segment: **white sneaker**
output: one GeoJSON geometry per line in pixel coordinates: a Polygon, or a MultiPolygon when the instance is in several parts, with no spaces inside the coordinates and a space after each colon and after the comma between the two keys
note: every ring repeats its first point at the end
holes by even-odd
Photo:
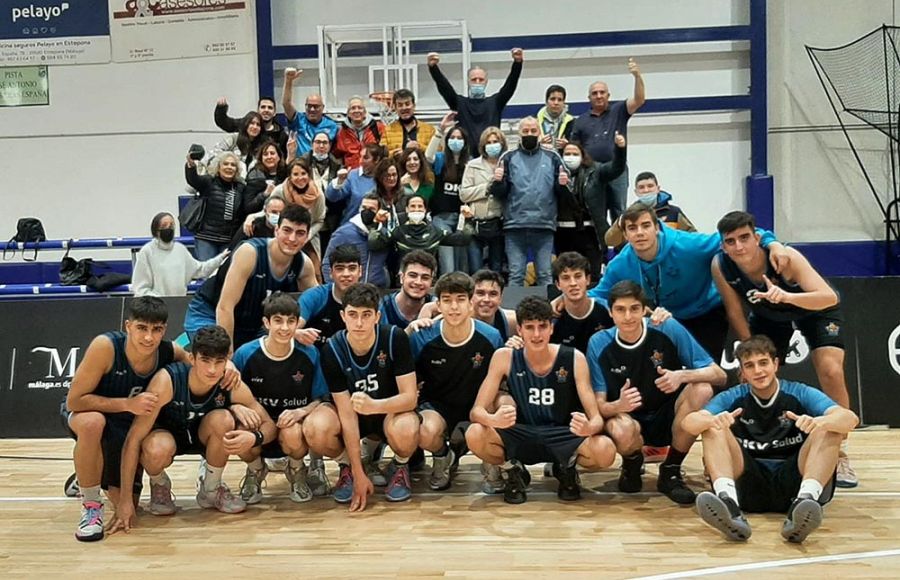
{"type": "Polygon", "coordinates": [[[313,493],[307,482],[308,469],[305,464],[295,469],[289,464],[285,470],[285,476],[291,485],[291,492],[289,498],[296,503],[304,503],[313,500],[313,493]]]}
{"type": "Polygon", "coordinates": [[[177,509],[173,499],[171,480],[169,478],[167,474],[163,473],[164,477],[163,483],[155,484],[151,481],[150,488],[150,500],[148,510],[151,513],[158,516],[166,516],[174,514],[177,509]]]}
{"type": "Polygon", "coordinates": [[[103,504],[95,502],[84,502],[82,505],[82,514],[80,522],[75,534],[76,539],[80,541],[87,542],[102,540],[104,536],[103,513],[103,504]]]}
{"type": "Polygon", "coordinates": [[[837,473],[835,483],[836,486],[842,488],[854,488],[858,486],[859,481],[855,471],[850,464],[848,455],[840,454],[836,468],[837,473]]]}
{"type": "Polygon", "coordinates": [[[239,497],[234,496],[228,487],[224,482],[220,482],[218,486],[212,491],[206,491],[205,485],[201,485],[196,497],[198,504],[204,508],[214,508],[223,513],[233,514],[240,513],[246,510],[246,503],[239,497]]]}

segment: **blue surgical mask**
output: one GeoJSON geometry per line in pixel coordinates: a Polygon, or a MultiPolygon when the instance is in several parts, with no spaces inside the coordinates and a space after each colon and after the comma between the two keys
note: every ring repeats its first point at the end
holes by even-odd
{"type": "Polygon", "coordinates": [[[276,227],[280,218],[280,214],[278,213],[270,213],[272,214],[267,214],[266,218],[268,222],[271,226],[276,227]]]}
{"type": "Polygon", "coordinates": [[[447,142],[448,147],[451,151],[455,153],[459,153],[463,149],[465,144],[463,139],[455,138],[450,138],[447,142]]]}
{"type": "Polygon", "coordinates": [[[486,155],[491,158],[496,158],[501,154],[502,150],[502,143],[487,143],[484,148],[486,155]]]}
{"type": "Polygon", "coordinates": [[[469,96],[473,98],[484,98],[485,96],[486,85],[482,84],[473,84],[469,86],[469,96]]]}
{"type": "Polygon", "coordinates": [[[646,205],[655,206],[657,202],[658,198],[658,193],[651,193],[653,194],[637,195],[638,201],[646,205]]]}

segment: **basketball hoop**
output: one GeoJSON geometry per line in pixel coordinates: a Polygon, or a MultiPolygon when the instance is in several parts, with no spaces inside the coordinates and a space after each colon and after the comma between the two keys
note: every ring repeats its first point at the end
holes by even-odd
{"type": "Polygon", "coordinates": [[[394,91],[382,91],[380,92],[374,92],[369,94],[370,101],[380,120],[387,126],[397,120],[398,116],[393,105],[394,91]]]}

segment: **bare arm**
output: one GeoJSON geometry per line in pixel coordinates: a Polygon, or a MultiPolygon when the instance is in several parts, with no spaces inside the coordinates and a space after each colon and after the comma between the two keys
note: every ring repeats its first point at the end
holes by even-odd
{"type": "Polygon", "coordinates": [[[645,102],[645,88],[643,79],[639,67],[633,59],[629,59],[628,65],[629,71],[634,76],[634,88],[633,95],[626,100],[626,107],[629,114],[633,115],[645,102]]]}
{"type": "Polygon", "coordinates": [[[349,460],[354,482],[354,489],[349,511],[361,511],[365,509],[368,495],[372,494],[374,489],[363,467],[361,456],[359,427],[357,414],[353,409],[349,393],[345,392],[333,393],[333,399],[338,411],[341,426],[341,430],[347,456],[349,460]]]}
{"type": "Polygon", "coordinates": [[[76,412],[95,411],[106,413],[130,412],[129,405],[129,399],[105,397],[93,394],[101,379],[112,367],[114,355],[114,347],[111,340],[104,336],[98,336],[91,343],[85,353],[83,360],[76,370],[67,398],[66,404],[69,411],[76,412]]]}
{"type": "Polygon", "coordinates": [[[233,343],[234,339],[234,309],[242,296],[248,280],[256,267],[256,251],[252,246],[246,244],[239,247],[233,256],[232,263],[227,273],[216,309],[216,322],[226,330],[233,343]]]}
{"type": "Polygon", "coordinates": [[[718,291],[722,298],[729,324],[739,340],[747,340],[751,336],[749,324],[745,315],[743,304],[736,291],[728,285],[720,271],[718,260],[714,258],[711,263],[711,271],[714,282],[718,291]]]}
{"type": "Polygon", "coordinates": [[[602,430],[604,421],[599,409],[599,406],[591,385],[589,370],[585,357],[581,352],[576,350],[574,362],[575,379],[578,396],[590,425],[593,434],[597,434],[602,430]]]}
{"type": "Polygon", "coordinates": [[[782,298],[780,302],[793,305],[806,310],[819,311],[835,306],[839,301],[836,293],[801,253],[789,246],[786,250],[790,257],[790,262],[786,268],[785,277],[792,280],[805,291],[800,293],[793,293],[785,292],[781,294],[782,298]]]}
{"type": "Polygon", "coordinates": [[[396,378],[399,394],[385,399],[371,399],[373,413],[366,414],[395,414],[410,411],[416,408],[417,396],[417,392],[416,373],[412,372],[396,378]]]}
{"type": "Polygon", "coordinates": [[[712,428],[715,424],[715,416],[708,411],[702,409],[689,414],[683,419],[682,426],[690,435],[697,436],[712,428]]]}
{"type": "Polygon", "coordinates": [[[473,423],[477,423],[487,426],[504,428],[510,425],[502,425],[498,423],[497,413],[491,413],[487,410],[492,407],[496,398],[501,383],[509,371],[511,360],[511,349],[501,348],[493,353],[488,372],[480,388],[473,407],[470,412],[470,419],[473,423]]]}
{"type": "Polygon", "coordinates": [[[242,382],[231,391],[231,400],[233,404],[240,404],[256,412],[261,420],[259,430],[264,436],[263,444],[274,441],[277,437],[277,430],[275,425],[268,413],[259,403],[255,398],[249,388],[242,382]]]}
{"type": "Polygon", "coordinates": [[[295,69],[289,68],[284,70],[283,96],[282,103],[284,114],[290,124],[294,119],[297,112],[292,101],[293,83],[295,79],[299,77],[302,71],[298,71],[295,69]]]}
{"type": "Polygon", "coordinates": [[[312,261],[306,258],[301,272],[297,279],[298,289],[300,292],[319,285],[315,273],[315,268],[312,261]]]}

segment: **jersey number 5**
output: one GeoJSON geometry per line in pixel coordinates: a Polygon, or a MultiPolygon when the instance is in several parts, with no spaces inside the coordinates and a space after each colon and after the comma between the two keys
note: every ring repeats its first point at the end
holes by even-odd
{"type": "Polygon", "coordinates": [[[529,404],[533,405],[552,406],[555,400],[555,391],[551,388],[542,389],[534,388],[529,388],[529,404]]]}
{"type": "Polygon", "coordinates": [[[373,373],[368,375],[365,379],[360,379],[354,383],[354,387],[357,392],[363,392],[370,393],[378,390],[379,386],[377,378],[377,374],[373,373]]]}

